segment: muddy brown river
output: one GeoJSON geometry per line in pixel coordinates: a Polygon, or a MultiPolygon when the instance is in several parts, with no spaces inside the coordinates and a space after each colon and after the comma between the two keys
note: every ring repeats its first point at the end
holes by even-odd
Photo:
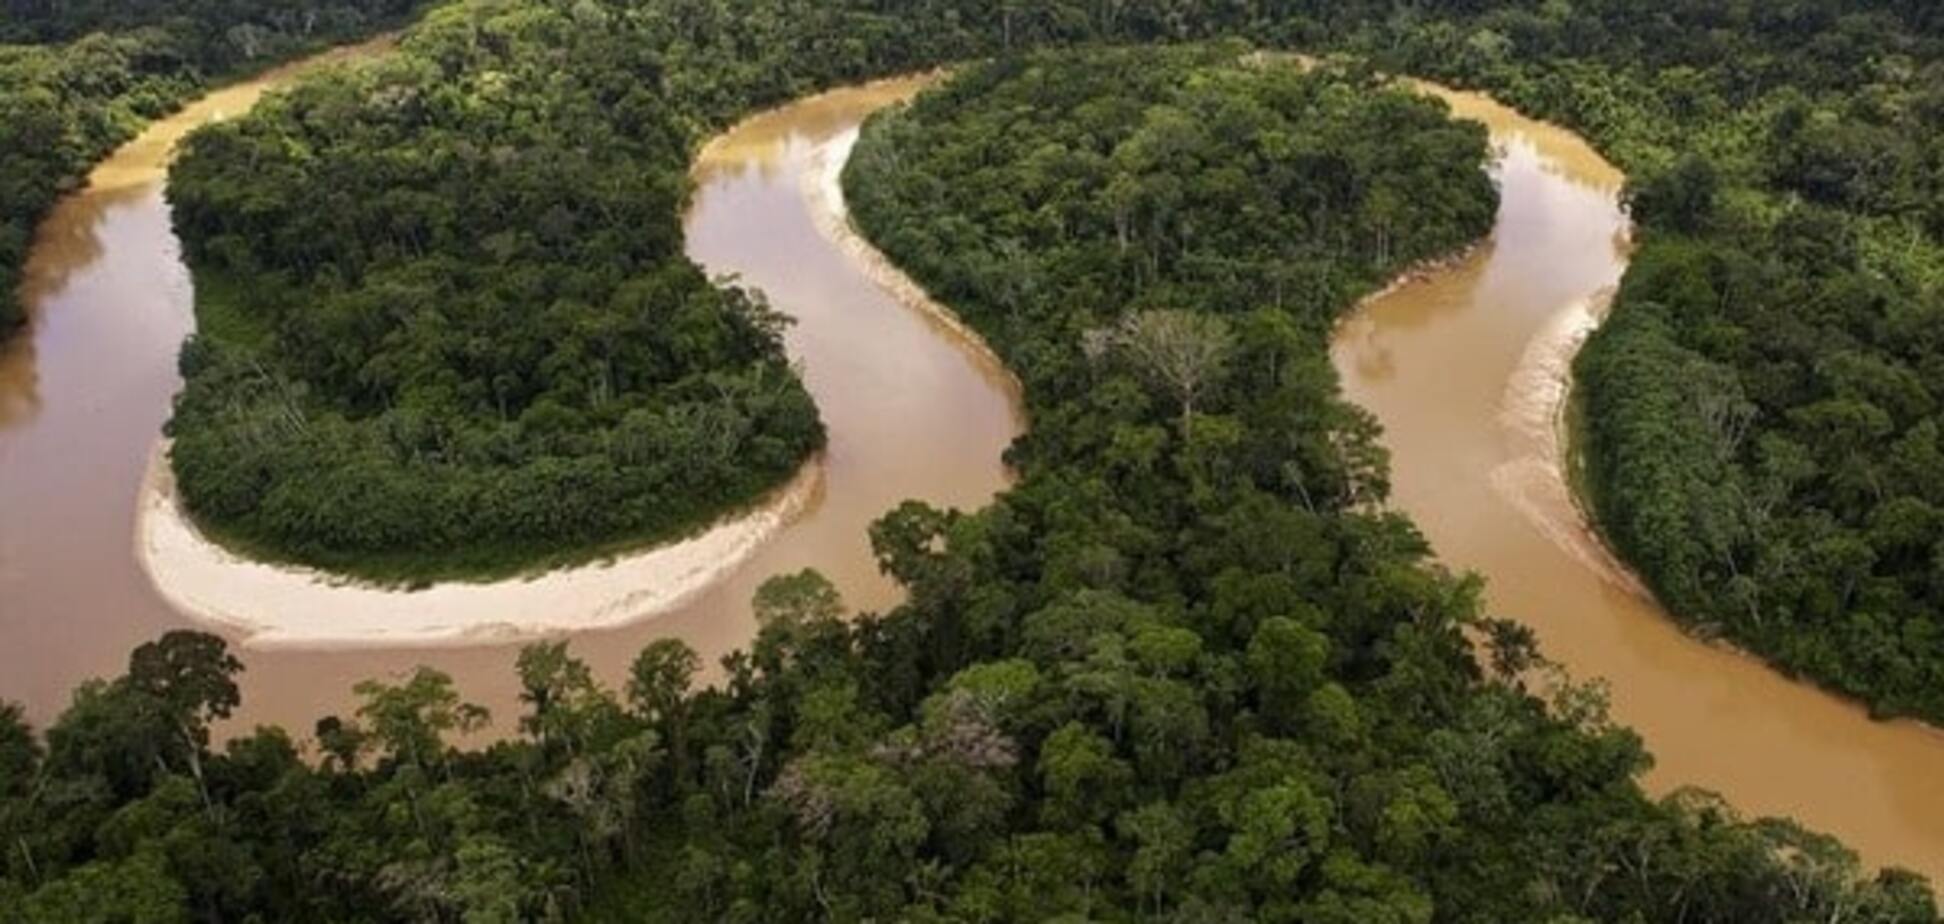
{"type": "Polygon", "coordinates": [[[1870,862],[1902,865],[1944,879],[1944,733],[1912,722],[1872,722],[1859,707],[1778,675],[1755,659],[1687,637],[1609,556],[1586,526],[1560,475],[1558,410],[1570,359],[1625,266],[1628,224],[1616,201],[1622,176],[1577,137],[1468,94],[1443,93],[1460,115],[1487,123],[1500,153],[1493,168],[1504,196],[1493,237],[1474,257],[1368,304],[1342,325],[1332,350],[1348,397],[1378,415],[1392,455],[1394,502],[1417,522],[1445,563],[1486,576],[1489,609],[1534,627],[1544,655],[1564,665],[1576,679],[1603,679],[1609,687],[1613,717],[1640,732],[1657,762],[1646,782],[1656,792],[1690,784],[1720,792],[1745,813],[1791,816],[1845,840],[1870,862]]]}
{"type": "MultiPolygon", "coordinates": [[[[634,654],[658,637],[681,637],[710,665],[753,637],[749,598],[765,577],[813,566],[832,578],[853,608],[882,609],[899,600],[898,590],[878,573],[867,540],[868,523],[909,497],[963,510],[983,506],[1010,478],[999,457],[1023,425],[1011,377],[978,349],[894,298],[819,230],[804,184],[832,146],[847,145],[865,115],[918,90],[915,79],[832,92],[753,119],[711,144],[695,168],[696,192],[687,221],[689,254],[707,269],[763,290],[776,308],[796,319],[786,340],[829,429],[818,488],[803,512],[742,565],[678,609],[620,629],[576,634],[572,648],[610,682],[618,682],[634,654]]],[[[161,187],[170,146],[193,126],[239,111],[289,72],[220,92],[156,126],[100,166],[89,189],[65,201],[43,227],[32,259],[29,304],[34,326],[0,355],[0,623],[0,698],[22,701],[38,725],[58,714],[78,681],[120,671],[131,648],[169,629],[194,626],[158,596],[133,555],[133,526],[143,468],[179,383],[173,366],[179,342],[192,330],[192,288],[170,225],[161,187]]],[[[353,709],[352,684],[429,663],[452,674],[466,696],[493,709],[499,729],[511,729],[518,712],[512,644],[450,648],[244,651],[243,705],[235,724],[276,723],[304,734],[321,715],[353,709]]]]}
{"type": "MultiPolygon", "coordinates": [[[[1534,626],[1546,653],[1579,677],[1609,683],[1615,718],[1639,730],[1659,762],[1648,780],[1656,791],[1691,784],[1718,790],[1749,814],[1786,814],[1844,838],[1869,859],[1944,874],[1944,734],[1910,723],[1872,723],[1860,709],[1778,676],[1751,659],[1687,638],[1638,591],[1591,537],[1558,476],[1555,416],[1566,361],[1597,313],[1594,298],[1624,270],[1626,221],[1615,203],[1620,176],[1576,138],[1469,96],[1452,96],[1460,113],[1492,126],[1504,203],[1491,242],[1470,259],[1374,301],[1345,322],[1333,350],[1349,396],[1380,416],[1393,454],[1396,504],[1417,520],[1447,563],[1486,575],[1491,609],[1534,626]]],[[[56,716],[79,680],[118,672],[130,648],[168,629],[191,625],[158,597],[133,555],[132,529],[144,466],[175,389],[174,352],[192,325],[190,284],[160,191],[170,146],[194,125],[241,110],[291,71],[221,91],[156,126],[100,166],[89,189],[66,200],[42,228],[28,271],[32,329],[0,351],[0,697],[24,702],[37,724],[56,716]]],[[[867,523],[905,497],[976,508],[1007,483],[998,455],[1022,425],[1008,377],[973,347],[880,288],[853,255],[819,231],[806,183],[833,145],[840,151],[864,116],[915,91],[909,80],[829,93],[753,119],[711,145],[697,169],[688,252],[706,267],[762,289],[796,323],[787,339],[831,431],[820,490],[805,512],[735,571],[679,609],[623,628],[574,635],[574,649],[612,683],[635,652],[656,637],[683,637],[710,662],[750,638],[749,595],[765,576],[809,566],[824,570],[857,608],[890,606],[898,592],[877,574],[864,536],[867,523]]],[[[245,651],[243,724],[276,723],[304,733],[320,715],[349,710],[353,682],[427,663],[447,671],[507,729],[517,713],[510,645],[453,648],[245,651]]]]}

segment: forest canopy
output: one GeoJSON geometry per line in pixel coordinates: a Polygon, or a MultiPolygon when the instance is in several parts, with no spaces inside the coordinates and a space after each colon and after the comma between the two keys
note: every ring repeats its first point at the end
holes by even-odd
{"type": "Polygon", "coordinates": [[[948,271],[1041,242],[1053,252],[1022,289],[998,272],[961,277],[952,299],[1025,378],[1036,424],[1014,489],[970,515],[906,503],[872,527],[872,549],[909,598],[888,613],[853,613],[815,571],[773,578],[756,593],[757,639],[725,660],[725,683],[696,691],[696,655],[672,639],[645,648],[618,684],[604,684],[560,642],[520,653],[521,715],[496,717],[513,736],[478,752],[451,743],[491,719],[434,670],[359,685],[357,712],[317,723],[315,765],[276,729],[209,747],[209,727],[238,705],[237,662],[211,637],[175,632],[135,652],[123,677],[86,686],[43,738],[0,710],[0,779],[43,782],[0,790],[0,825],[21,848],[1,853],[0,911],[34,921],[149,911],[158,919],[449,919],[994,921],[1036,919],[1360,922],[1824,919],[1935,920],[1922,880],[1895,871],[1867,880],[1840,845],[1784,822],[1741,823],[1721,802],[1696,793],[1650,802],[1633,781],[1648,760],[1632,734],[1606,721],[1597,691],[1550,679],[1544,700],[1525,685],[1541,663],[1519,627],[1480,618],[1476,583],[1437,571],[1409,523],[1381,509],[1384,464],[1368,417],[1340,401],[1323,346],[1329,319],[1411,260],[1466,246],[1493,214],[1483,131],[1354,71],[1307,75],[1223,47],[1022,57],[979,67],[868,129],[846,183],[866,229],[882,243],[949,250],[914,270],[942,292],[948,271]],[[1342,269],[1241,295],[1175,223],[1193,222],[1242,257],[1236,275],[1291,249],[1342,269]],[[1190,174],[1170,191],[1151,167],[1162,154],[1181,164],[1250,157],[1256,172],[1190,174]],[[1122,275],[1074,321],[1052,305],[1122,275]],[[1407,180],[1442,182],[1449,196],[1384,200],[1407,180]],[[1269,222],[1242,203],[1287,203],[1269,222]],[[1489,639],[1482,664],[1465,632],[1489,639]]]}
{"type": "Polygon", "coordinates": [[[628,41],[596,14],[502,6],[436,13],[385,60],[303,84],[239,120],[192,135],[169,187],[176,223],[198,281],[198,331],[181,356],[186,385],[169,426],[179,489],[202,524],[261,553],[383,578],[489,574],[676,535],[756,498],[788,477],[824,439],[813,403],[783,354],[782,319],[751,291],[715,285],[683,254],[680,218],[696,115],[677,112],[651,78],[661,66],[652,45],[628,41]]]}
{"type": "Polygon", "coordinates": [[[21,267],[37,224],[61,195],[78,187],[94,163],[134,136],[147,121],[170,112],[216,80],[263,67],[301,51],[368,34],[414,8],[409,0],[292,0],[274,5],[253,2],[215,3],[198,0],[165,3],[79,2],[46,3],[39,0],[0,1],[0,341],[10,336],[26,319],[18,295],[21,267]]]}
{"type": "MultiPolygon", "coordinates": [[[[1476,583],[1433,568],[1407,522],[1383,511],[1384,461],[1368,417],[1338,399],[1322,348],[1329,319],[1410,259],[1464,244],[1490,208],[1480,135],[1351,71],[1301,78],[1239,65],[1240,49],[1023,54],[1029,46],[1243,36],[1307,50],[1354,49],[1389,70],[1491,88],[1510,102],[1579,127],[1627,165],[1643,248],[1606,332],[1582,367],[1589,401],[1638,395],[1640,408],[1589,409],[1646,437],[1591,432],[1595,497],[1615,538],[1686,614],[1763,560],[1745,526],[1800,520],[1778,542],[1784,600],[1756,597],[1755,636],[1835,639],[1825,612],[1870,613],[1840,650],[1923,662],[1922,629],[1883,587],[1888,574],[1908,605],[1927,522],[1921,436],[1934,369],[1921,363],[1936,187],[1924,179],[1941,7],[1927,0],[990,2],[470,0],[414,31],[407,62],[470,90],[444,98],[409,74],[341,78],[298,93],[260,124],[296,131],[293,149],[356,142],[330,131],[335,116],[467,164],[466,152],[418,146],[420,129],[486,98],[523,118],[656,148],[596,118],[551,122],[594,91],[664,111],[683,150],[712,125],[830,81],[997,55],[909,110],[876,123],[859,148],[848,184],[861,221],[986,335],[1028,383],[1035,430],[1016,454],[1021,480],[990,508],[970,515],[906,505],[871,531],[881,565],[910,591],[890,613],[851,613],[814,572],[766,584],[756,603],[762,629],[724,665],[728,681],[694,691],[696,656],[677,641],[643,650],[627,677],[604,684],[560,643],[520,655],[521,715],[488,717],[432,669],[360,685],[355,715],[324,717],[310,744],[276,728],[210,743],[239,702],[238,665],[218,639],[179,632],[142,647],[121,676],[77,689],[73,705],[41,734],[0,706],[0,918],[56,920],[1936,921],[1925,883],[1908,873],[1862,871],[1831,839],[1776,819],[1742,822],[1721,800],[1693,792],[1647,799],[1637,781],[1649,759],[1592,689],[1547,679],[1528,632],[1481,616],[1476,583]],[[1863,466],[1838,452],[1849,434],[1896,434],[1916,462],[1863,466]],[[1172,187],[1155,167],[1244,158],[1256,169],[1189,172],[1172,187]],[[455,735],[497,718],[504,740],[464,750],[455,735]],[[1613,500],[1673,518],[1645,521],[1636,541],[1613,500]],[[1418,196],[1405,176],[1447,183],[1449,199],[1418,196]],[[1787,334],[1782,348],[1750,349],[1753,332],[1787,334]],[[1738,505],[1781,498],[1750,520],[1738,505]]],[[[240,322],[299,309],[280,295],[291,278],[412,295],[411,286],[461,285],[456,302],[490,306],[490,264],[387,277],[446,243],[435,205],[303,199],[371,224],[338,242],[240,238],[203,256],[258,284],[262,314],[237,315],[187,361],[217,366],[224,343],[257,346],[281,330],[240,322]]],[[[386,378],[289,383],[308,415],[384,406],[386,378]]],[[[542,221],[503,242],[515,256],[553,255],[542,221]]],[[[250,204],[207,216],[212,243],[250,204]]],[[[567,150],[567,164],[599,174],[600,157],[567,150]]]]}

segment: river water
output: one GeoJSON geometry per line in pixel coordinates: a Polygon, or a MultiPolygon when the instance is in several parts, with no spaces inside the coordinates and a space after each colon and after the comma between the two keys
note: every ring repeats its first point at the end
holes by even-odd
{"type": "MultiPolygon", "coordinates": [[[[1648,782],[1658,791],[1689,784],[1717,789],[1746,812],[1791,815],[1856,845],[1868,859],[1944,873],[1944,735],[1909,723],[1873,724],[1859,709],[1782,678],[1749,659],[1687,638],[1626,580],[1587,533],[1557,474],[1553,411],[1564,361],[1593,315],[1588,302],[1624,270],[1626,221],[1615,203],[1619,175],[1570,134],[1525,120],[1473,96],[1451,96],[1460,113],[1492,126],[1504,203],[1492,241],[1470,259],[1371,303],[1343,324],[1334,351],[1348,394],[1382,419],[1393,454],[1395,497],[1452,566],[1485,574],[1492,610],[1535,626],[1545,652],[1580,678],[1610,682],[1615,718],[1639,730],[1659,761],[1648,782]]],[[[88,190],[66,200],[41,230],[27,282],[33,328],[0,354],[0,698],[23,701],[37,723],[52,719],[80,679],[118,672],[132,646],[187,623],[157,597],[133,556],[132,528],[142,470],[177,383],[172,357],[191,324],[191,288],[160,192],[169,146],[189,128],[242,109],[286,73],[222,91],[161,123],[99,167],[88,190]]],[[[806,512],[738,571],[678,610],[623,629],[575,635],[573,648],[611,683],[649,640],[680,636],[712,663],[752,635],[747,598],[764,576],[811,566],[825,571],[857,608],[890,606],[898,592],[875,572],[864,533],[869,521],[907,496],[971,509],[1007,483],[998,455],[1022,425],[1008,377],[973,348],[882,291],[845,251],[820,233],[804,188],[822,153],[849,140],[863,116],[916,90],[909,80],[829,93],[754,119],[709,146],[697,167],[688,252],[712,272],[737,274],[797,321],[787,339],[831,431],[820,491],[806,512]]],[[[351,708],[351,684],[427,662],[449,672],[508,729],[517,711],[509,645],[417,650],[245,651],[243,724],[275,722],[302,734],[318,716],[351,708]]]]}
{"type": "MultiPolygon", "coordinates": [[[[823,166],[825,151],[848,144],[865,115],[915,92],[923,81],[906,79],[837,91],[752,119],[711,144],[698,162],[688,226],[688,254],[709,270],[765,291],[775,307],[796,319],[785,338],[829,429],[817,491],[804,511],[741,567],[676,610],[620,629],[577,634],[572,647],[609,683],[618,684],[634,654],[658,637],[680,637],[698,650],[708,668],[755,633],[748,600],[765,577],[813,566],[832,578],[853,608],[878,610],[896,603],[900,592],[878,573],[866,536],[869,522],[909,497],[964,510],[983,506],[1010,478],[999,457],[1024,424],[1011,378],[982,353],[886,293],[818,228],[803,180],[823,166]]],[[[290,71],[225,90],[160,123],[98,167],[89,189],[66,200],[39,231],[28,296],[34,326],[0,355],[0,621],[0,698],[22,701],[39,725],[57,715],[80,680],[120,672],[130,649],[168,629],[191,626],[156,594],[132,552],[140,476],[179,383],[173,367],[177,346],[192,328],[192,290],[161,188],[170,148],[188,129],[241,110],[290,71]]],[[[498,729],[509,730],[518,712],[513,645],[456,648],[244,651],[243,706],[234,724],[274,723],[305,734],[319,716],[355,708],[349,688],[360,679],[401,673],[422,662],[452,673],[466,696],[493,709],[498,729]]]]}
{"type": "Polygon", "coordinates": [[[1564,374],[1581,336],[1600,314],[1599,295],[1618,281],[1626,260],[1628,224],[1616,201],[1621,175],[1574,134],[1531,121],[1475,95],[1442,93],[1460,115],[1485,122],[1492,131],[1503,203],[1491,241],[1470,259],[1367,304],[1341,326],[1332,351],[1348,397],[1378,415],[1392,456],[1394,503],[1416,521],[1446,564],[1485,575],[1489,609],[1534,627],[1543,653],[1581,680],[1602,679],[1609,684],[1613,718],[1639,731],[1657,761],[1647,783],[1657,793],[1688,784],[1718,791],[1745,813],[1791,816],[1845,840],[1871,862],[1904,865],[1944,881],[1944,733],[1913,723],[1873,723],[1860,708],[1778,675],[1755,659],[1687,637],[1620,569],[1586,527],[1559,473],[1557,412],[1564,374]]]}

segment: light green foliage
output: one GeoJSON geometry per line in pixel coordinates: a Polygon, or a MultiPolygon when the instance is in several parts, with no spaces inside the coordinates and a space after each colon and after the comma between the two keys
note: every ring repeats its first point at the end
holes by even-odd
{"type": "Polygon", "coordinates": [[[827,578],[810,568],[791,575],[772,577],[758,588],[753,600],[754,615],[759,626],[789,632],[804,630],[839,619],[844,614],[844,605],[836,589],[827,578]]]}

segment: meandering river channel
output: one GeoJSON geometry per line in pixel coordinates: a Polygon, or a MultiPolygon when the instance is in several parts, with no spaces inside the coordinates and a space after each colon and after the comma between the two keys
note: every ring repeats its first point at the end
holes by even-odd
{"type": "MultiPolygon", "coordinates": [[[[985,353],[884,290],[858,259],[827,236],[811,195],[867,114],[914,93],[923,81],[907,79],[834,92],[750,120],[708,145],[695,167],[695,193],[687,221],[689,255],[710,270],[763,290],[778,309],[797,320],[785,336],[830,432],[813,493],[799,514],[739,566],[671,611],[618,628],[575,634],[573,648],[605,678],[616,682],[635,653],[658,637],[679,636],[698,650],[708,668],[755,633],[747,601],[767,576],[813,566],[832,578],[853,608],[880,609],[896,603],[898,591],[878,573],[867,539],[868,523],[908,497],[966,510],[982,506],[1009,482],[1000,455],[1024,425],[1012,377],[985,353]]],[[[192,330],[192,290],[161,190],[171,145],[197,124],[235,113],[299,68],[225,90],[160,123],[99,166],[88,189],[66,200],[39,231],[28,294],[33,327],[0,354],[0,614],[0,698],[23,701],[37,725],[53,719],[81,679],[120,672],[131,648],[171,628],[197,626],[159,596],[133,551],[143,471],[179,381],[174,368],[178,344],[192,330]]],[[[491,708],[504,731],[518,714],[513,645],[246,649],[240,726],[273,722],[304,734],[321,715],[354,709],[351,686],[362,678],[401,673],[422,662],[449,672],[469,698],[491,708]]]]}
{"type": "MultiPolygon", "coordinates": [[[[1333,350],[1349,395],[1381,418],[1393,456],[1396,504],[1416,519],[1448,564],[1486,575],[1491,609],[1534,626],[1546,653],[1580,678],[1608,681],[1616,719],[1638,729],[1659,761],[1648,782],[1656,791],[1692,784],[1718,790],[1746,812],[1790,815],[1843,838],[1872,860],[1944,875],[1944,735],[1910,723],[1873,723],[1857,708],[1780,677],[1754,661],[1686,637],[1613,564],[1587,532],[1558,475],[1556,414],[1566,363],[1625,264],[1627,222],[1616,204],[1619,174],[1576,138],[1467,95],[1449,95],[1459,113],[1492,127],[1504,202],[1492,240],[1469,259],[1368,303],[1343,325],[1333,350]]],[[[177,382],[173,356],[192,325],[190,283],[161,192],[171,145],[194,125],[241,110],[306,64],[220,91],[157,125],[109,159],[42,227],[28,272],[32,329],[0,352],[0,697],[24,701],[34,722],[50,721],[82,678],[118,672],[132,646],[191,622],[164,603],[137,562],[132,537],[144,469],[177,382]]],[[[817,188],[866,115],[915,92],[918,81],[894,81],[822,95],[752,119],[710,145],[697,165],[688,252],[713,272],[737,275],[797,320],[788,341],[831,431],[819,489],[801,514],[738,568],[674,610],[629,626],[574,635],[574,649],[612,682],[642,645],[658,637],[683,637],[710,663],[752,635],[747,598],[765,576],[809,566],[825,571],[859,609],[891,605],[897,592],[876,573],[864,533],[869,521],[907,496],[970,509],[1007,483],[998,455],[1023,424],[1010,377],[979,350],[880,286],[883,274],[821,227],[817,188]]],[[[429,663],[453,674],[468,697],[491,707],[505,729],[517,713],[510,644],[421,649],[246,650],[242,723],[274,722],[304,733],[319,715],[350,709],[352,682],[429,663]]]]}

